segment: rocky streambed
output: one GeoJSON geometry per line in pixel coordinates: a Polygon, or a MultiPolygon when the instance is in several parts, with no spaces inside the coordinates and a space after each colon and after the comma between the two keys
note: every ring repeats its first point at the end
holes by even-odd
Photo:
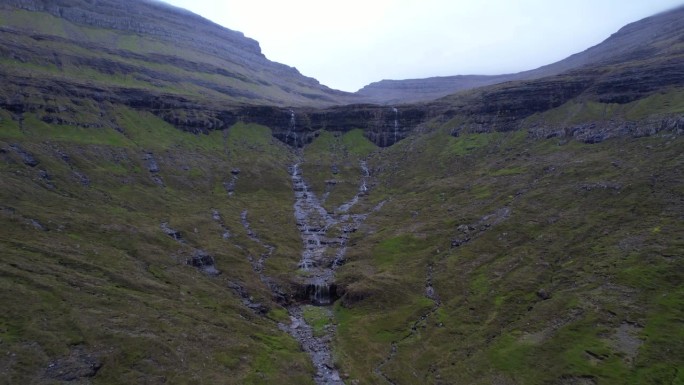
{"type": "MultiPolygon", "coordinates": [[[[344,384],[333,362],[331,346],[335,331],[334,325],[328,325],[321,334],[314,333],[312,327],[306,323],[303,313],[303,306],[311,305],[324,307],[330,305],[338,298],[337,289],[334,278],[335,270],[344,263],[347,245],[350,234],[356,231],[370,213],[358,214],[350,214],[349,210],[364,196],[368,193],[368,181],[370,174],[366,163],[362,161],[360,165],[362,175],[357,193],[351,199],[329,213],[303,178],[299,163],[291,166],[289,170],[292,180],[295,198],[294,211],[297,226],[302,237],[303,249],[299,265],[300,288],[297,294],[298,301],[287,308],[292,321],[290,325],[280,324],[281,329],[287,332],[299,341],[305,351],[309,354],[316,369],[315,380],[317,384],[344,384]]],[[[328,317],[332,319],[332,309],[325,308],[328,317]]],[[[372,211],[379,210],[383,204],[379,204],[372,211]]]]}

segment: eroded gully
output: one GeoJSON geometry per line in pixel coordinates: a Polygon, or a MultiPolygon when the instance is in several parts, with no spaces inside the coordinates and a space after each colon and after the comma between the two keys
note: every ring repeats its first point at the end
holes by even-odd
{"type": "MultiPolygon", "coordinates": [[[[331,343],[335,334],[335,326],[330,324],[326,326],[322,333],[315,333],[304,317],[304,306],[309,305],[319,306],[326,313],[326,317],[332,320],[332,311],[329,306],[338,298],[334,278],[335,270],[344,263],[349,235],[356,231],[371,213],[380,210],[385,202],[380,203],[367,213],[353,214],[348,212],[370,191],[368,186],[370,175],[366,162],[362,161],[360,165],[362,172],[361,180],[356,194],[348,201],[338,207],[332,213],[323,208],[323,203],[311,190],[303,178],[299,164],[289,167],[295,197],[294,212],[297,226],[302,238],[303,248],[297,272],[299,278],[300,292],[295,296],[297,300],[286,308],[292,322],[288,325],[278,324],[279,328],[288,333],[299,342],[303,350],[309,354],[316,371],[314,379],[317,385],[339,385],[344,383],[332,359],[331,343]]],[[[251,240],[263,246],[266,251],[257,258],[253,256],[248,257],[254,271],[271,290],[275,296],[284,298],[284,294],[264,272],[265,261],[273,255],[274,247],[263,242],[251,227],[248,217],[248,213],[245,209],[241,214],[241,222],[251,240]]],[[[246,304],[251,308],[262,305],[250,302],[246,304]]]]}
{"type": "Polygon", "coordinates": [[[301,288],[298,302],[287,308],[291,319],[291,325],[279,325],[281,329],[287,332],[300,342],[303,349],[309,354],[316,369],[315,380],[316,384],[336,385],[344,383],[335,367],[332,356],[331,343],[335,333],[335,325],[328,325],[321,334],[314,334],[311,326],[306,323],[303,314],[303,306],[308,304],[322,307],[332,319],[332,311],[329,307],[337,298],[336,287],[334,279],[335,270],[344,263],[345,255],[350,234],[356,231],[371,212],[380,210],[382,203],[373,208],[370,212],[361,214],[350,214],[349,210],[368,194],[369,171],[365,162],[361,162],[362,177],[358,190],[354,197],[335,209],[332,213],[327,211],[303,178],[299,164],[291,165],[290,170],[295,198],[294,211],[297,226],[302,238],[303,248],[297,274],[301,279],[301,288]]]}

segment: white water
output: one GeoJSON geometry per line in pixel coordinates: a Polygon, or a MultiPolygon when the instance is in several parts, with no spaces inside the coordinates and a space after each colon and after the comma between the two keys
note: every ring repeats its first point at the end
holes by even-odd
{"type": "Polygon", "coordinates": [[[399,127],[398,122],[398,109],[393,107],[392,109],[395,115],[394,122],[394,143],[396,143],[398,138],[398,131],[399,127]]]}
{"type": "Polygon", "coordinates": [[[297,145],[296,121],[295,111],[291,110],[290,110],[290,120],[288,129],[288,133],[286,136],[286,144],[289,140],[290,136],[291,136],[293,140],[292,145],[296,147],[297,145]]]}

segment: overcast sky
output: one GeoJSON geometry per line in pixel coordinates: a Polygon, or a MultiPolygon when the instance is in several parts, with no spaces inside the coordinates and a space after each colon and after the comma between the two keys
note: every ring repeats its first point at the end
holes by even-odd
{"type": "Polygon", "coordinates": [[[683,0],[336,0],[164,0],[169,3],[192,11],[230,29],[240,31],[259,42],[263,52],[269,59],[295,67],[304,75],[314,77],[327,86],[347,91],[355,91],[369,83],[385,79],[401,79],[464,74],[497,74],[523,71],[554,62],[599,43],[626,24],[682,4],[683,0]]]}

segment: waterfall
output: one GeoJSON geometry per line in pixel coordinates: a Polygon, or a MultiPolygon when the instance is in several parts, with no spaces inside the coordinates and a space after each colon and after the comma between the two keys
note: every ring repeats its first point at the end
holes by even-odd
{"type": "Polygon", "coordinates": [[[366,179],[370,176],[366,161],[361,161],[360,164],[361,168],[363,172],[362,182],[360,188],[360,192],[364,193],[368,190],[367,186],[366,179]]]}
{"type": "Polygon", "coordinates": [[[288,128],[288,132],[286,135],[285,141],[287,144],[288,140],[292,135],[293,141],[292,145],[297,146],[296,120],[295,112],[293,110],[289,110],[290,114],[290,119],[288,128]]]}
{"type": "Polygon", "coordinates": [[[311,300],[312,304],[321,306],[325,305],[329,305],[331,302],[330,287],[325,284],[314,284],[313,291],[311,300]]]}
{"type": "Polygon", "coordinates": [[[394,142],[393,144],[397,142],[398,134],[398,127],[399,129],[398,120],[398,109],[393,107],[392,108],[395,116],[394,119],[394,142]]]}

